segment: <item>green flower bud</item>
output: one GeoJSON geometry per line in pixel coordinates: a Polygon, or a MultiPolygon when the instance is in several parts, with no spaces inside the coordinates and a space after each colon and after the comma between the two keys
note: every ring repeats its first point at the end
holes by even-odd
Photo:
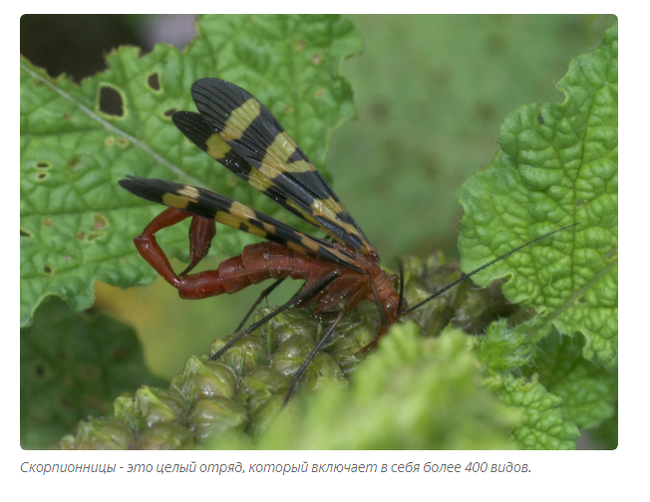
{"type": "Polygon", "coordinates": [[[178,422],[159,422],[144,430],[139,436],[135,444],[135,449],[153,450],[176,449],[190,449],[194,447],[194,437],[190,431],[178,422]]]}
{"type": "Polygon", "coordinates": [[[196,402],[188,418],[188,427],[195,435],[198,441],[204,441],[216,434],[217,435],[233,429],[243,429],[248,421],[247,413],[245,408],[231,400],[221,396],[217,396],[210,399],[204,399],[196,402]]]}
{"type": "Polygon", "coordinates": [[[139,428],[150,427],[155,423],[173,421],[178,419],[183,416],[187,408],[187,403],[179,393],[173,390],[166,390],[144,386],[136,391],[134,406],[135,416],[138,422],[139,428]]]}
{"type": "Polygon", "coordinates": [[[134,442],[134,435],[130,427],[123,421],[119,419],[111,417],[89,419],[80,421],[74,436],[70,435],[66,436],[61,440],[60,445],[61,449],[74,450],[116,450],[129,448],[134,442]]]}
{"type": "MultiPolygon", "coordinates": [[[[265,366],[268,364],[268,355],[265,343],[258,336],[251,334],[238,341],[223,354],[217,361],[228,365],[234,369],[240,375],[244,375],[249,373],[258,367],[265,366]]],[[[210,353],[214,354],[227,343],[228,339],[217,339],[210,345],[210,353]]]]}
{"type": "Polygon", "coordinates": [[[182,372],[172,379],[171,386],[179,391],[188,401],[193,402],[199,399],[210,398],[216,396],[223,396],[229,398],[234,398],[237,381],[231,368],[222,363],[192,356],[187,361],[182,372]]]}

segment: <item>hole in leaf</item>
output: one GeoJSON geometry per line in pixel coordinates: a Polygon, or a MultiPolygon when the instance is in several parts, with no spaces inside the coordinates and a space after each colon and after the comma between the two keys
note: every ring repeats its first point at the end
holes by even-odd
{"type": "Polygon", "coordinates": [[[119,147],[124,148],[129,144],[129,142],[126,138],[122,137],[120,137],[117,139],[117,143],[119,147]]]}
{"type": "Polygon", "coordinates": [[[108,220],[103,215],[97,214],[93,214],[94,228],[97,230],[104,228],[108,225],[108,220]]]}
{"type": "Polygon", "coordinates": [[[323,55],[319,54],[314,54],[313,56],[312,54],[311,60],[312,64],[317,65],[319,65],[323,60],[324,59],[323,55]]]}
{"type": "Polygon", "coordinates": [[[306,45],[306,44],[304,40],[301,39],[296,42],[295,46],[298,51],[303,51],[306,45]]]}
{"type": "Polygon", "coordinates": [[[45,264],[43,268],[43,272],[47,275],[52,275],[54,272],[52,268],[49,264],[45,264]]]}
{"type": "Polygon", "coordinates": [[[114,145],[115,141],[115,138],[112,136],[108,136],[105,140],[105,144],[106,146],[110,146],[114,145]]]}
{"type": "Polygon", "coordinates": [[[175,108],[171,108],[163,112],[165,117],[170,117],[177,111],[175,108]]]}
{"type": "Polygon", "coordinates": [[[44,227],[45,226],[52,226],[53,224],[53,220],[51,218],[47,217],[43,220],[44,227]]]}
{"type": "Polygon", "coordinates": [[[159,91],[161,87],[160,86],[159,76],[158,73],[152,73],[147,77],[147,81],[148,85],[151,89],[155,91],[159,91]]]}
{"type": "Polygon", "coordinates": [[[579,208],[585,205],[586,204],[586,200],[582,199],[576,199],[576,207],[579,208]]]}
{"type": "Polygon", "coordinates": [[[81,231],[78,231],[75,235],[75,239],[80,241],[84,239],[86,235],[85,232],[81,231]]]}
{"type": "Polygon", "coordinates": [[[38,174],[37,177],[38,180],[43,180],[47,178],[48,176],[49,175],[45,172],[42,172],[38,174]]]}
{"type": "Polygon", "coordinates": [[[544,122],[543,118],[539,113],[537,117],[539,123],[542,124],[544,124],[544,122]]]}
{"type": "Polygon", "coordinates": [[[46,169],[50,167],[51,167],[51,163],[48,161],[39,161],[36,163],[36,167],[39,169],[46,169]]]}
{"type": "Polygon", "coordinates": [[[66,113],[65,114],[64,112],[63,117],[65,121],[70,121],[72,120],[72,116],[70,114],[66,113]]]}
{"type": "Polygon", "coordinates": [[[100,87],[99,94],[99,107],[100,111],[107,115],[118,117],[124,117],[124,103],[122,95],[117,90],[112,87],[104,85],[100,87]]]}
{"type": "Polygon", "coordinates": [[[294,107],[290,105],[288,105],[284,107],[283,111],[285,114],[289,114],[294,112],[294,107]]]}
{"type": "Polygon", "coordinates": [[[30,232],[26,230],[21,227],[20,230],[20,237],[23,238],[29,238],[33,237],[33,234],[30,232]]]}

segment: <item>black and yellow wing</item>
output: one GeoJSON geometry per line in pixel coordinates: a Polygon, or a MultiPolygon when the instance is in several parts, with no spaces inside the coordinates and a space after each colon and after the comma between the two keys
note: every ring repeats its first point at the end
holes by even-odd
{"type": "Polygon", "coordinates": [[[190,140],[237,175],[290,211],[317,227],[337,241],[360,253],[376,256],[376,251],[337,196],[303,152],[266,107],[249,93],[234,84],[218,79],[205,78],[196,81],[192,87],[192,96],[200,113],[178,112],[173,115],[174,123],[190,140]]]}
{"type": "Polygon", "coordinates": [[[192,214],[211,219],[217,222],[287,246],[303,254],[319,257],[354,270],[360,271],[356,260],[349,254],[327,241],[310,236],[255,210],[226,197],[206,189],[162,180],[129,176],[119,182],[120,186],[135,195],[148,200],[184,210],[192,214]]]}

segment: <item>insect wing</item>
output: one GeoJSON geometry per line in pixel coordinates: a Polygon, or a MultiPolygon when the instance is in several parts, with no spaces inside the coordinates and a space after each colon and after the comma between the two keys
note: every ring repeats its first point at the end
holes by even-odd
{"type": "Polygon", "coordinates": [[[317,256],[332,262],[356,270],[360,270],[356,261],[352,256],[326,241],[308,235],[294,229],[268,216],[231,199],[206,189],[157,179],[152,179],[130,176],[118,182],[124,189],[142,198],[186,211],[192,214],[211,219],[223,224],[286,246],[303,254],[317,256]]]}
{"type": "MultiPolygon", "coordinates": [[[[199,113],[180,111],[171,116],[175,124],[187,138],[213,158],[229,169],[233,173],[251,185],[260,192],[264,193],[293,213],[301,218],[305,219],[305,209],[299,209],[298,205],[287,199],[278,187],[274,185],[263,175],[240,156],[217,134],[212,129],[199,113]]],[[[318,222],[312,219],[308,221],[318,227],[318,222]]]]}
{"type": "Polygon", "coordinates": [[[318,227],[339,242],[349,245],[355,250],[367,254],[376,254],[375,250],[339,199],[294,141],[270,112],[252,95],[234,84],[217,79],[200,79],[192,86],[192,94],[200,115],[178,112],[174,116],[174,122],[189,139],[257,189],[302,218],[318,227]]]}

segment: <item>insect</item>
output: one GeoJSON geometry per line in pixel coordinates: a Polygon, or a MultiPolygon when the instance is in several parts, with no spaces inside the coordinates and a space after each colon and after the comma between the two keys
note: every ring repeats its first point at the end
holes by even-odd
{"type": "Polygon", "coordinates": [[[276,279],[260,296],[236,330],[237,334],[209,359],[216,359],[235,343],[290,306],[313,306],[315,315],[333,313],[336,317],[313,351],[294,376],[285,399],[286,403],[306,366],[323,345],[345,313],[364,300],[375,302],[381,317],[381,325],[374,340],[361,351],[372,349],[397,319],[413,311],[481,270],[540,239],[567,228],[558,229],[514,249],[458,279],[411,308],[404,302],[402,274],[390,276],[381,269],[378,252],[334,192],[299,147],[265,106],[244,89],[223,80],[205,77],[192,85],[192,96],[200,113],[181,111],[172,115],[173,122],[188,139],[235,174],[288,210],[326,234],[331,241],[311,236],[231,199],[206,189],[162,180],[130,177],[119,182],[122,187],[141,198],[170,206],[151,221],[134,242],[141,256],[185,299],[200,299],[225,293],[231,294],[269,279],[276,279]],[[216,222],[265,238],[266,241],[246,246],[240,255],[222,261],[217,269],[190,274],[191,270],[205,257],[216,234],[216,222]],[[190,263],[181,273],[176,274],[155,238],[156,232],[191,217],[189,233],[190,263]],[[286,278],[306,281],[293,298],[244,330],[240,330],[257,305],[286,278]]]}

